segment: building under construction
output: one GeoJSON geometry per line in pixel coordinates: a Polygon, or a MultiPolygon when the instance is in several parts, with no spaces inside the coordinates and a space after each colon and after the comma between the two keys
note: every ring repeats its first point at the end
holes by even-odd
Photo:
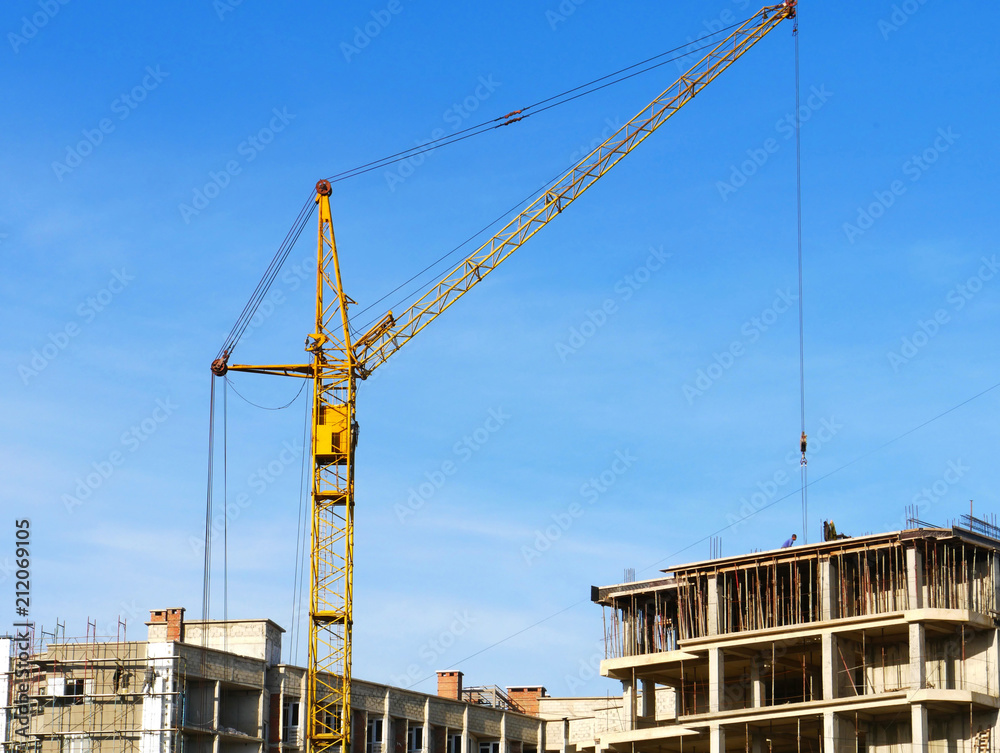
{"type": "Polygon", "coordinates": [[[650,753],[752,753],[882,751],[995,751],[1000,695],[997,606],[999,529],[966,515],[967,527],[913,529],[716,559],[673,568],[659,578],[592,589],[592,600],[606,607],[607,657],[601,673],[622,682],[625,730],[600,735],[597,748],[650,753]]]}
{"type": "MultiPolygon", "coordinates": [[[[68,639],[56,632],[41,637],[21,658],[11,649],[16,640],[0,637],[0,696],[3,700],[0,733],[3,753],[298,753],[305,749],[306,669],[280,662],[282,628],[270,620],[185,621],[183,608],[152,611],[146,641],[127,641],[122,621],[115,637],[98,639],[96,623],[89,623],[86,638],[68,639]],[[14,688],[24,685],[21,699],[14,688]]],[[[551,698],[540,685],[510,687],[464,686],[461,671],[438,671],[437,695],[355,679],[352,694],[352,750],[356,753],[502,753],[571,753],[587,742],[592,748],[595,731],[621,730],[621,698],[551,698]]]]}

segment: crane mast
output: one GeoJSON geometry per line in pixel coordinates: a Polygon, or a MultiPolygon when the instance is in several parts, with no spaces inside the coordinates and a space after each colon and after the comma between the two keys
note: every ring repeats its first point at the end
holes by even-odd
{"type": "Polygon", "coordinates": [[[212,364],[212,372],[221,377],[229,370],[313,379],[309,632],[306,702],[306,753],[348,753],[351,741],[351,684],[354,518],[354,456],[357,439],[356,380],[363,379],[473,287],[599,179],[779,23],[796,15],[796,0],[787,0],[779,5],[766,6],[730,34],[653,101],[550,186],[496,234],[465,259],[398,317],[388,312],[366,333],[352,342],[348,308],[354,302],[344,293],[329,200],[332,185],[324,179],[317,183],[315,201],[319,209],[315,331],[306,338],[305,350],[311,354],[311,363],[257,366],[228,364],[231,348],[212,364]]]}

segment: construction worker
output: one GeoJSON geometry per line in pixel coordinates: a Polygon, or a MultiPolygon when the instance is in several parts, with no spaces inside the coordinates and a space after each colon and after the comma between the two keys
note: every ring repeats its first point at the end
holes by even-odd
{"type": "Polygon", "coordinates": [[[793,533],[790,538],[783,543],[781,548],[785,548],[792,547],[797,539],[797,535],[793,533]]]}

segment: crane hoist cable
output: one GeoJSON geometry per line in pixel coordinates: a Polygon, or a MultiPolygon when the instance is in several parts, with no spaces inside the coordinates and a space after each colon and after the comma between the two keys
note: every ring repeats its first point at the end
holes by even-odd
{"type": "Polygon", "coordinates": [[[308,222],[316,206],[312,194],[310,194],[260,280],[219,351],[216,357],[216,361],[227,358],[243,335],[261,303],[272,285],[280,269],[308,222]]]}
{"type": "Polygon", "coordinates": [[[327,180],[332,183],[352,178],[425,153],[520,121],[534,114],[540,113],[622,82],[665,65],[688,57],[715,45],[711,42],[693,48],[689,45],[707,40],[745,23],[744,21],[721,29],[613,72],[505,114],[410,148],[329,176],[327,180]],[[680,54],[598,86],[594,85],[680,50],[686,50],[680,54]]]}
{"type": "Polygon", "coordinates": [[[798,16],[795,17],[793,27],[794,49],[795,94],[796,180],[796,214],[797,236],[799,353],[800,411],[801,434],[800,439],[801,460],[800,465],[803,544],[808,544],[808,475],[805,400],[804,344],[803,271],[801,151],[800,86],[800,69],[798,16]]]}

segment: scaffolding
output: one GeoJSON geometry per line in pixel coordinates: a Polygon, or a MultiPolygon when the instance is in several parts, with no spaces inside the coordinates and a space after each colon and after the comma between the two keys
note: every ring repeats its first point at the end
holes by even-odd
{"type": "MultiPolygon", "coordinates": [[[[99,635],[97,621],[88,618],[85,637],[66,637],[65,624],[58,621],[52,631],[40,629],[32,636],[27,679],[29,687],[30,715],[29,736],[27,740],[13,740],[4,743],[4,753],[139,753],[142,734],[150,732],[179,732],[179,729],[159,730],[143,729],[143,703],[151,695],[173,695],[169,687],[157,694],[149,683],[145,641],[128,641],[127,622],[119,616],[114,635],[99,635]]],[[[164,749],[159,753],[173,753],[164,749]]]]}

